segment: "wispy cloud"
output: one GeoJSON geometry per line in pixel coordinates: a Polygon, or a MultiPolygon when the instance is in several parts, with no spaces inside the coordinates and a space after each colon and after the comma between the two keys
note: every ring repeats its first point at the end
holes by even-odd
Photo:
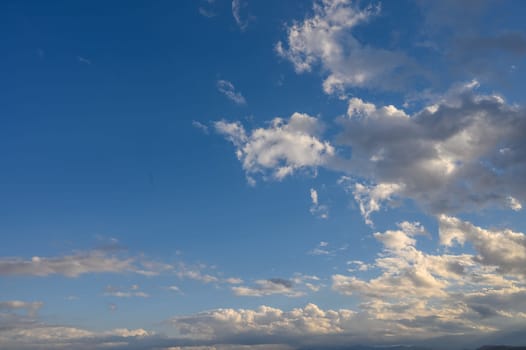
{"type": "Polygon", "coordinates": [[[209,130],[208,126],[198,121],[193,120],[192,122],[192,126],[200,130],[205,134],[209,134],[209,130]]]}
{"type": "Polygon", "coordinates": [[[236,23],[240,29],[242,31],[246,30],[248,26],[248,18],[244,18],[241,13],[243,8],[247,6],[247,5],[244,1],[246,0],[232,0],[231,6],[232,10],[232,14],[234,18],[236,23]]]}
{"type": "Polygon", "coordinates": [[[217,13],[214,11],[213,6],[215,4],[215,0],[201,0],[201,6],[199,6],[198,10],[201,15],[205,17],[210,18],[217,16],[217,13]]]}
{"type": "Polygon", "coordinates": [[[82,56],[77,56],[77,61],[82,64],[90,65],[92,64],[91,60],[82,56]]]}
{"type": "Polygon", "coordinates": [[[239,105],[243,105],[246,104],[246,100],[242,94],[235,89],[234,85],[230,82],[226,80],[218,80],[216,86],[217,84],[217,89],[229,99],[235,103],[239,105]]]}

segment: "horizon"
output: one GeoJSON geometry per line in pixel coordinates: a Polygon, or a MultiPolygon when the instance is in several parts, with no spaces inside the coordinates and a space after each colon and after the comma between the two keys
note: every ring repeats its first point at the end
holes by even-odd
{"type": "Polygon", "coordinates": [[[127,1],[5,1],[0,4],[1,67],[0,208],[0,347],[4,349],[309,350],[326,350],[405,346],[432,349],[476,349],[485,345],[526,346],[526,105],[526,3],[518,0],[490,1],[235,0],[127,1]]]}

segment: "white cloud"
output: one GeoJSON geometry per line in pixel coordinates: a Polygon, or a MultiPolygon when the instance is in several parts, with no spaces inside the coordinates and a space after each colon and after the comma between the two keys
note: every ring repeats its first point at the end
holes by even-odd
{"type": "Polygon", "coordinates": [[[323,219],[327,219],[329,215],[329,210],[327,205],[325,205],[319,204],[318,195],[317,191],[311,187],[310,191],[310,195],[312,204],[310,208],[310,213],[313,215],[323,219]]]}
{"type": "Polygon", "coordinates": [[[276,341],[283,337],[298,336],[310,338],[321,335],[343,333],[345,327],[355,314],[349,310],[323,310],[314,304],[308,304],[303,308],[297,308],[287,311],[267,306],[262,306],[255,310],[245,309],[219,309],[195,315],[176,317],[171,320],[171,324],[176,328],[181,335],[192,337],[201,337],[207,339],[218,339],[255,338],[263,342],[276,341]]]}
{"type": "Polygon", "coordinates": [[[234,85],[230,82],[226,80],[218,80],[216,85],[219,92],[223,94],[229,99],[235,103],[239,105],[243,105],[246,104],[246,100],[242,94],[235,89],[234,85]]]}
{"type": "Polygon", "coordinates": [[[362,43],[353,35],[353,30],[361,24],[367,22],[380,12],[380,8],[369,6],[361,9],[359,3],[348,0],[324,0],[314,2],[313,15],[300,22],[294,22],[287,30],[287,38],[285,44],[280,41],[276,46],[277,53],[292,62],[296,71],[300,73],[312,70],[315,66],[320,65],[323,71],[328,73],[323,83],[323,89],[327,93],[343,92],[346,87],[362,87],[393,88],[400,84],[400,77],[406,74],[402,69],[405,65],[411,65],[410,61],[404,54],[373,47],[362,43]]]}
{"type": "Polygon", "coordinates": [[[267,179],[266,174],[269,170],[273,179],[279,180],[301,169],[310,169],[315,171],[317,167],[326,164],[334,154],[335,150],[329,142],[321,141],[317,136],[323,128],[319,120],[306,114],[294,113],[287,121],[276,117],[268,128],[256,128],[248,135],[241,123],[235,122],[231,123],[223,121],[219,121],[215,123],[216,130],[223,135],[237,147],[236,154],[242,165],[247,175],[260,173],[267,179]]]}
{"type": "Polygon", "coordinates": [[[5,311],[9,311],[7,312],[18,310],[23,310],[27,313],[28,317],[35,317],[38,312],[43,305],[43,302],[28,302],[17,300],[13,300],[9,301],[0,301],[0,312],[5,311]]]}
{"type": "Polygon", "coordinates": [[[374,237],[385,247],[369,270],[380,272],[377,276],[367,279],[337,274],[332,276],[332,288],[341,294],[358,296],[361,300],[360,309],[374,319],[394,322],[403,328],[402,333],[411,330],[417,336],[443,335],[469,330],[477,332],[495,331],[507,327],[517,326],[526,315],[526,280],[520,278],[524,271],[526,252],[524,234],[508,231],[490,232],[454,218],[442,216],[440,220],[440,243],[448,248],[455,242],[471,241],[479,255],[464,254],[454,255],[449,254],[435,255],[426,253],[416,248],[418,236],[428,236],[427,231],[418,223],[403,222],[398,225],[400,229],[374,233],[374,237]]]}

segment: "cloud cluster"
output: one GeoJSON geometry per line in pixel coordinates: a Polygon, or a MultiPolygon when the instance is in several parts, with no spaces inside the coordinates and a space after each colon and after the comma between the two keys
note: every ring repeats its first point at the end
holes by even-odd
{"type": "Polygon", "coordinates": [[[439,99],[411,115],[391,105],[381,107],[354,97],[350,99],[346,116],[336,119],[341,131],[334,141],[321,141],[322,125],[316,118],[295,112],[287,122],[276,117],[267,128],[257,128],[248,133],[240,123],[220,121],[215,123],[216,130],[236,145],[236,153],[250,180],[252,174],[263,173],[263,178],[280,180],[300,169],[315,169],[320,166],[347,174],[340,181],[353,195],[367,223],[372,224],[371,214],[381,209],[382,205],[397,199],[411,198],[427,211],[434,214],[473,211],[488,207],[509,208],[518,212],[526,198],[526,188],[523,181],[526,176],[526,143],[523,136],[526,129],[526,113],[523,108],[507,103],[500,95],[477,93],[478,83],[474,81],[466,84],[455,85],[439,99]],[[343,159],[336,147],[350,147],[352,155],[351,159],[343,159]]]}
{"type": "Polygon", "coordinates": [[[428,254],[416,248],[418,236],[429,236],[421,224],[405,222],[399,224],[399,229],[375,233],[373,237],[385,247],[373,264],[374,270],[379,272],[377,276],[367,279],[337,274],[332,277],[332,288],[343,295],[354,295],[362,300],[361,311],[373,318],[391,322],[402,328],[423,336],[453,334],[457,332],[482,332],[495,331],[507,327],[516,327],[526,319],[526,282],[524,278],[526,250],[524,234],[507,230],[497,231],[488,231],[456,218],[442,215],[439,219],[440,225],[440,244],[447,249],[456,242],[463,243],[468,241],[476,248],[477,254],[428,254]]]}
{"type": "Polygon", "coordinates": [[[507,104],[502,97],[494,94],[487,95],[475,93],[479,83],[475,82],[456,86],[446,93],[443,98],[411,115],[391,105],[380,107],[356,98],[350,99],[347,115],[338,120],[344,131],[338,136],[338,144],[352,147],[352,158],[347,170],[350,174],[367,179],[375,184],[366,188],[357,183],[353,191],[366,220],[373,211],[380,209],[378,203],[395,194],[415,200],[431,213],[455,213],[463,211],[476,210],[489,206],[508,207],[518,211],[526,197],[523,180],[526,176],[526,144],[522,133],[526,128],[526,114],[523,108],[507,104]]]}
{"type": "Polygon", "coordinates": [[[308,169],[315,171],[317,167],[324,165],[334,156],[335,150],[329,142],[320,140],[317,136],[323,131],[323,126],[317,118],[302,113],[295,113],[287,120],[277,118],[273,119],[268,128],[257,128],[248,133],[239,122],[233,122],[219,121],[215,123],[216,130],[234,144],[236,148],[236,154],[249,178],[254,174],[261,174],[266,178],[268,177],[279,180],[299,170],[308,169]]]}

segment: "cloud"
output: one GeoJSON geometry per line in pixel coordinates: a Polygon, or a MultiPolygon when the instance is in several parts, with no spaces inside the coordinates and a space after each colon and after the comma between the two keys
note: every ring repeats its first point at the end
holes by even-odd
{"type": "Polygon", "coordinates": [[[275,278],[256,280],[252,286],[236,286],[231,288],[235,295],[239,296],[262,297],[272,295],[281,295],[289,297],[299,297],[307,295],[310,292],[316,292],[323,286],[319,283],[320,279],[316,276],[310,275],[305,275],[297,272],[291,279],[275,278]]]}
{"type": "Polygon", "coordinates": [[[285,311],[267,306],[262,306],[255,310],[243,309],[219,309],[194,315],[176,317],[170,320],[171,325],[183,336],[217,340],[222,341],[231,341],[235,343],[243,339],[248,342],[250,338],[255,339],[254,344],[276,343],[284,338],[297,337],[312,337],[321,335],[342,333],[345,323],[353,317],[354,313],[349,310],[330,310],[324,311],[314,304],[308,304],[303,308],[296,308],[290,311],[285,311]]]}
{"type": "Polygon", "coordinates": [[[76,327],[55,325],[37,324],[14,328],[0,330],[0,344],[6,348],[19,350],[26,349],[50,350],[52,349],[73,348],[81,350],[96,349],[147,349],[147,346],[137,346],[143,342],[157,338],[153,334],[143,329],[117,329],[105,332],[95,332],[76,327]]]}
{"type": "Polygon", "coordinates": [[[471,241],[479,255],[463,254],[428,254],[416,248],[418,236],[430,236],[420,223],[401,222],[398,229],[374,233],[374,237],[384,248],[369,269],[372,274],[376,270],[377,275],[367,279],[337,274],[332,276],[332,289],[344,295],[353,295],[362,300],[359,311],[377,320],[394,322],[402,334],[411,330],[416,338],[441,335],[452,335],[458,332],[468,332],[482,333],[515,327],[526,318],[526,280],[522,279],[526,252],[524,244],[525,234],[504,230],[500,232],[490,232],[452,217],[440,216],[440,244],[446,248],[457,242],[471,241]]]}
{"type": "Polygon", "coordinates": [[[214,5],[215,1],[216,0],[203,0],[205,1],[201,1],[203,5],[199,6],[198,10],[201,15],[205,17],[210,18],[217,16],[217,13],[213,10],[212,6],[214,5]]]}
{"type": "Polygon", "coordinates": [[[414,65],[403,53],[390,51],[370,46],[362,43],[353,35],[353,31],[361,24],[366,23],[379,14],[380,7],[369,6],[361,9],[359,3],[348,0],[339,0],[335,1],[323,0],[314,3],[312,16],[307,18],[302,22],[295,22],[287,28],[287,38],[285,43],[277,42],[276,49],[278,55],[292,62],[297,73],[309,72],[319,65],[323,72],[327,72],[323,85],[324,91],[328,94],[343,92],[347,87],[362,87],[386,89],[398,88],[402,82],[400,78],[408,73],[403,68],[410,66],[415,69],[414,65]]]}
{"type": "MultiPolygon", "coordinates": [[[[140,273],[143,271],[135,266],[133,258],[121,258],[114,256],[102,251],[90,251],[58,257],[43,257],[35,256],[28,260],[20,258],[0,258],[0,275],[5,276],[27,275],[32,276],[62,275],[68,277],[77,277],[83,274],[92,273],[114,273],[133,272],[140,273]]],[[[153,270],[148,272],[154,273],[153,270]]]]}
{"type": "Polygon", "coordinates": [[[34,318],[43,305],[43,302],[27,302],[16,300],[9,301],[0,301],[0,312],[8,311],[9,312],[19,310],[23,310],[27,313],[28,317],[34,318]]]}
{"type": "MultiPolygon", "coordinates": [[[[373,185],[368,185],[359,183],[355,183],[351,185],[353,195],[355,200],[359,205],[360,212],[364,218],[366,224],[373,226],[373,223],[370,217],[373,212],[379,211],[385,202],[392,203],[393,196],[399,193],[403,188],[404,184],[392,183],[380,183],[373,185]]],[[[346,182],[349,182],[347,177],[342,177],[339,181],[340,185],[346,182]]]]}
{"type": "Polygon", "coordinates": [[[217,84],[217,89],[229,99],[235,103],[239,105],[243,105],[247,103],[243,95],[235,89],[234,85],[230,82],[226,80],[218,80],[216,86],[217,84]]]}
{"type": "Polygon", "coordinates": [[[200,130],[205,134],[209,134],[209,130],[208,126],[198,121],[193,120],[192,122],[192,126],[200,130]]]}
{"type": "Polygon", "coordinates": [[[458,45],[461,45],[467,51],[489,51],[498,50],[518,55],[522,55],[526,54],[526,34],[523,32],[506,32],[494,36],[463,38],[459,39],[458,45]]]}
{"type": "Polygon", "coordinates": [[[281,180],[299,170],[311,169],[315,172],[317,167],[326,164],[335,153],[333,146],[328,142],[320,140],[318,136],[323,129],[321,122],[316,118],[305,114],[295,113],[286,121],[280,118],[273,119],[269,127],[253,129],[251,133],[247,133],[242,125],[238,122],[219,121],[215,123],[216,131],[224,136],[236,146],[236,154],[248,176],[255,174],[262,174],[265,180],[269,178],[268,174],[270,171],[270,179],[281,180]]]}
{"type": "MultiPolygon", "coordinates": [[[[41,257],[35,256],[30,259],[15,257],[0,258],[0,276],[36,276],[43,277],[55,275],[60,275],[71,278],[75,278],[87,274],[103,273],[126,274],[136,274],[146,276],[156,276],[162,274],[172,274],[182,279],[191,279],[202,283],[235,284],[241,280],[230,277],[221,278],[209,271],[210,267],[204,264],[190,264],[181,260],[171,263],[167,263],[150,260],[143,255],[133,256],[124,253],[114,254],[112,249],[104,249],[81,252],[69,255],[54,257],[41,257]]],[[[146,293],[137,291],[138,285],[133,285],[130,290],[110,286],[106,291],[106,295],[121,297],[148,297],[146,293]]]]}
{"type": "Polygon", "coordinates": [[[148,298],[149,296],[148,294],[139,290],[139,286],[137,285],[133,285],[129,288],[123,288],[115,286],[109,285],[105,288],[104,296],[110,296],[120,298],[128,298],[135,297],[148,298]]]}
{"type": "Polygon", "coordinates": [[[344,130],[337,138],[336,145],[352,147],[352,160],[341,168],[351,175],[355,184],[352,190],[366,221],[370,223],[370,214],[379,210],[383,201],[388,201],[394,195],[415,200],[430,213],[454,213],[477,210],[487,207],[512,208],[519,211],[526,195],[522,180],[526,175],[526,145],[521,131],[526,129],[526,114],[523,108],[505,103],[503,98],[495,94],[484,95],[475,93],[478,83],[475,81],[453,87],[434,103],[411,115],[391,105],[380,107],[356,98],[349,99],[348,115],[337,120],[344,130]]]}
{"type": "Polygon", "coordinates": [[[261,174],[264,180],[280,180],[301,170],[309,170],[315,174],[318,167],[345,173],[339,182],[353,195],[366,222],[372,226],[372,214],[382,209],[385,204],[396,205],[402,199],[412,199],[430,214],[453,214],[478,210],[490,207],[519,211],[526,198],[526,190],[522,182],[526,175],[526,144],[521,130],[526,130],[526,113],[523,107],[507,103],[499,94],[477,94],[478,81],[455,85],[436,99],[411,115],[393,105],[381,106],[355,98],[349,99],[347,115],[336,119],[341,131],[332,142],[322,139],[323,125],[319,120],[306,114],[294,113],[287,121],[276,117],[267,128],[256,128],[248,132],[240,122],[219,121],[214,124],[216,130],[236,146],[236,153],[249,180],[254,183],[254,174],[261,174]],[[341,157],[347,147],[351,148],[352,158],[346,159],[341,157]]]}
{"type": "Polygon", "coordinates": [[[81,56],[77,56],[77,61],[82,64],[90,65],[92,64],[91,60],[90,60],[86,58],[81,56]]]}
{"type": "Polygon", "coordinates": [[[317,191],[311,187],[310,191],[310,195],[312,204],[310,208],[310,213],[315,216],[319,217],[323,219],[327,219],[329,214],[328,206],[326,205],[319,204],[317,191]]]}
{"type": "Polygon", "coordinates": [[[248,19],[243,17],[241,13],[243,8],[247,6],[247,4],[243,1],[245,0],[232,0],[231,6],[232,10],[232,14],[234,18],[236,23],[242,32],[248,28],[249,20],[248,19]]]}
{"type": "Polygon", "coordinates": [[[476,226],[468,222],[462,221],[457,218],[442,215],[439,216],[440,234],[441,243],[447,246],[451,246],[456,242],[460,244],[467,242],[472,244],[478,254],[474,259],[478,262],[484,265],[494,266],[498,268],[498,272],[505,274],[512,274],[526,277],[526,234],[519,232],[514,232],[508,229],[502,229],[486,230],[476,226]]]}
{"type": "Polygon", "coordinates": [[[328,256],[333,256],[337,254],[339,252],[344,251],[348,249],[348,245],[346,244],[340,247],[336,248],[331,248],[328,242],[322,241],[316,246],[316,247],[308,252],[309,255],[328,256]]]}
{"type": "Polygon", "coordinates": [[[209,283],[220,282],[219,278],[203,271],[209,267],[203,264],[191,265],[183,262],[179,262],[176,266],[175,274],[182,279],[189,279],[201,282],[207,284],[209,283]]]}

